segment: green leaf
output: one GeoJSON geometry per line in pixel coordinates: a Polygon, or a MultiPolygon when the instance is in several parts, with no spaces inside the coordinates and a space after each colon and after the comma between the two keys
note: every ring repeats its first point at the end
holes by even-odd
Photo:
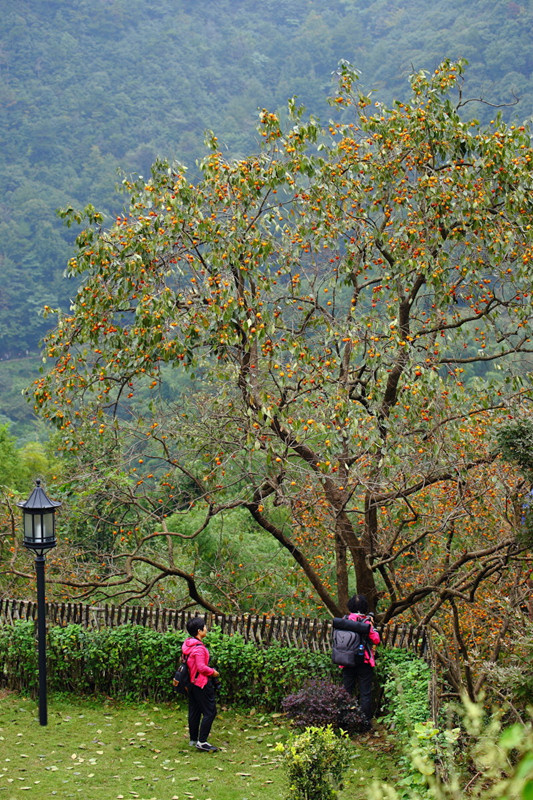
{"type": "Polygon", "coordinates": [[[504,748],[508,750],[518,747],[523,738],[524,731],[523,730],[523,726],[516,724],[505,729],[500,737],[500,745],[504,748]]]}
{"type": "Polygon", "coordinates": [[[524,787],[522,791],[522,800],[533,800],[533,780],[528,780],[524,787]]]}

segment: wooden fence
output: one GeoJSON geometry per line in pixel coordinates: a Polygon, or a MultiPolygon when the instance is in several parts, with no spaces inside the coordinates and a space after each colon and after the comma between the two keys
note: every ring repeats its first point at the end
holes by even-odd
{"type": "MultiPolygon", "coordinates": [[[[96,606],[80,603],[46,603],[47,624],[64,626],[75,623],[88,628],[114,627],[126,624],[142,625],[161,632],[184,629],[187,621],[198,613],[205,617],[209,626],[218,625],[224,634],[240,633],[245,640],[267,647],[274,642],[322,652],[329,652],[331,645],[331,621],[307,618],[281,617],[248,614],[236,615],[214,614],[200,610],[177,611],[173,609],[132,606],[117,607],[110,605],[96,606]]],[[[384,646],[406,648],[429,660],[430,653],[427,633],[423,626],[389,625],[377,626],[384,646]]],[[[37,620],[37,605],[34,601],[0,599],[0,624],[11,624],[18,620],[37,620]]]]}

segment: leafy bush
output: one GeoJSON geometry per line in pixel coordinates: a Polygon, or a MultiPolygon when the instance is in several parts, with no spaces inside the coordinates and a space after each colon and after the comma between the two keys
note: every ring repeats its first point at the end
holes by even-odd
{"type": "Polygon", "coordinates": [[[237,705],[249,706],[257,705],[269,710],[279,710],[284,697],[290,692],[300,688],[310,676],[318,678],[332,677],[335,669],[329,654],[318,653],[276,644],[264,649],[246,641],[238,634],[228,636],[215,629],[209,632],[207,641],[213,662],[221,674],[221,699],[237,705]]]}
{"type": "Polygon", "coordinates": [[[282,708],[296,727],[304,728],[310,726],[330,726],[335,730],[342,730],[350,734],[364,729],[366,721],[362,715],[357,704],[344,687],[330,681],[314,681],[307,681],[299,691],[286,697],[282,702],[282,708]]]}
{"type": "Polygon", "coordinates": [[[413,652],[399,648],[382,649],[378,663],[378,679],[382,685],[383,697],[383,721],[401,735],[408,737],[414,728],[415,724],[427,722],[431,715],[429,700],[429,687],[431,672],[429,665],[422,659],[416,656],[413,652]]]}
{"type": "Polygon", "coordinates": [[[533,422],[529,419],[518,419],[499,428],[496,437],[502,456],[505,460],[515,464],[520,468],[530,483],[533,482],[533,422]]]}
{"type": "MultiPolygon", "coordinates": [[[[423,760],[426,769],[435,770],[435,762],[438,757],[437,738],[440,732],[432,723],[429,699],[429,688],[431,673],[429,665],[422,659],[412,652],[401,648],[384,648],[380,653],[378,664],[378,678],[381,682],[383,695],[382,712],[382,719],[389,728],[394,730],[401,754],[398,758],[404,777],[397,782],[394,792],[394,800],[421,800],[427,797],[426,779],[417,767],[423,760]]],[[[383,797],[389,798],[389,794],[384,793],[383,797]]]]}
{"type": "Polygon", "coordinates": [[[502,726],[501,709],[488,716],[482,705],[465,700],[462,708],[458,713],[463,729],[461,752],[453,748],[459,730],[443,731],[427,731],[427,735],[440,736],[445,742],[440,748],[446,759],[446,771],[435,770],[434,756],[430,748],[420,746],[421,737],[412,741],[409,754],[412,776],[406,780],[398,782],[394,786],[375,782],[369,789],[368,800],[467,800],[533,800],[533,717],[525,725],[517,724],[507,727],[502,726]]]}
{"type": "Polygon", "coordinates": [[[533,671],[531,667],[533,660],[533,623],[527,619],[524,615],[520,615],[511,628],[513,646],[502,653],[498,662],[486,662],[482,665],[486,691],[492,697],[497,697],[506,710],[508,720],[523,721],[527,718],[527,709],[533,706],[533,671]]]}
{"type": "Polygon", "coordinates": [[[23,691],[36,692],[38,684],[38,660],[35,639],[35,624],[31,622],[20,622],[13,626],[0,627],[0,684],[23,691]]]}
{"type": "MultiPolygon", "coordinates": [[[[501,427],[498,431],[496,437],[503,459],[517,466],[531,486],[533,482],[533,422],[529,419],[520,419],[501,427]]],[[[521,524],[517,532],[517,538],[525,544],[533,545],[533,495],[531,490],[523,499],[521,524]]]]}
{"type": "Polygon", "coordinates": [[[348,739],[345,734],[337,735],[329,725],[328,727],[309,727],[285,746],[280,744],[276,747],[284,753],[289,783],[288,800],[333,800],[338,795],[331,784],[340,784],[348,762],[348,739]]]}
{"type": "Polygon", "coordinates": [[[51,685],[55,688],[80,693],[94,693],[137,700],[149,698],[159,701],[172,698],[172,688],[169,684],[169,678],[173,673],[185,635],[181,632],[160,633],[148,628],[127,625],[99,630],[86,629],[78,625],[70,625],[64,628],[58,627],[50,628],[48,639],[49,672],[51,685]]]}

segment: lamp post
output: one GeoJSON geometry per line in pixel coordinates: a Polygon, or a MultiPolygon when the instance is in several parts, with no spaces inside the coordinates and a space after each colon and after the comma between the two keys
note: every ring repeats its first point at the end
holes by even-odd
{"type": "Polygon", "coordinates": [[[45,555],[46,551],[56,546],[55,531],[55,511],[62,503],[49,499],[41,486],[41,481],[37,480],[36,485],[28,499],[24,502],[18,503],[23,512],[24,524],[24,533],[23,546],[35,552],[35,561],[37,585],[38,635],[39,689],[39,721],[42,726],[47,725],[47,694],[46,671],[46,629],[45,606],[45,555]]]}

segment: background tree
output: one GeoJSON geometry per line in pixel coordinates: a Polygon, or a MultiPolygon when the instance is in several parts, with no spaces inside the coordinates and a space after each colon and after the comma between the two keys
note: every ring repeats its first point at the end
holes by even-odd
{"type": "MultiPolygon", "coordinates": [[[[111,480],[125,508],[143,519],[143,528],[132,534],[133,547],[107,553],[108,575],[88,583],[135,592],[170,575],[185,580],[191,597],[208,608],[214,605],[203,593],[201,577],[178,566],[184,534],[168,525],[169,514],[204,511],[190,537],[199,536],[216,516],[240,507],[292,557],[312,591],[331,614],[341,613],[353,588],[366,594],[385,620],[409,611],[430,621],[444,605],[474,602],[485,583],[519,568],[515,518],[509,514],[506,483],[492,476],[491,428],[530,400],[532,209],[531,145],[526,128],[505,125],[498,116],[487,126],[463,117],[462,64],[445,62],[432,74],[419,73],[411,78],[412,100],[386,107],[359,91],[351,67],[342,65],[335,105],[342,119],[324,128],[291,103],[286,127],[273,112],[261,112],[262,153],[227,162],[211,135],[200,181],[191,184],[181,166],[156,162],[149,181],[125,182],[131,206],[110,228],[102,228],[102,217],[90,207],[69,270],[83,281],[70,313],[61,317],[45,348],[55,366],[36,385],[37,408],[60,428],[66,450],[98,476],[116,464],[111,480]],[[182,370],[195,378],[175,403],[168,391],[168,370],[182,370]],[[180,479],[194,488],[186,504],[176,506],[180,479]],[[487,508],[488,528],[475,524],[479,508],[487,508]]],[[[83,216],[67,209],[69,223],[83,216]]]]}
{"type": "Polygon", "coordinates": [[[9,434],[9,425],[0,425],[0,486],[7,490],[19,490],[24,491],[29,479],[29,466],[25,461],[21,452],[17,449],[15,438],[9,434]]]}

